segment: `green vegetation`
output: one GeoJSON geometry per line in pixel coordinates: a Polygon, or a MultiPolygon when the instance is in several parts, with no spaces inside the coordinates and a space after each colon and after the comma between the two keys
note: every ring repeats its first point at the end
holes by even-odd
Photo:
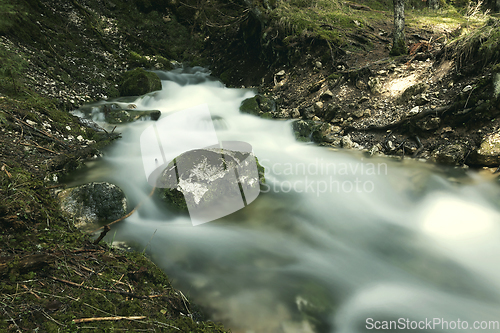
{"type": "Polygon", "coordinates": [[[337,46],[342,47],[348,44],[347,36],[362,30],[370,20],[383,19],[385,15],[383,13],[371,11],[364,11],[361,18],[358,11],[352,9],[349,5],[338,1],[320,0],[315,1],[309,1],[306,7],[302,1],[301,5],[297,6],[295,1],[282,1],[278,2],[277,7],[270,12],[271,24],[286,36],[284,40],[288,45],[302,38],[315,38],[325,40],[337,46]]]}
{"type": "Polygon", "coordinates": [[[9,93],[17,95],[18,93],[20,82],[18,82],[22,77],[23,71],[27,66],[26,56],[24,54],[23,56],[13,52],[3,45],[0,44],[0,89],[9,93]]]}
{"type": "Polygon", "coordinates": [[[138,96],[146,94],[153,91],[161,90],[161,81],[157,75],[153,72],[148,72],[141,68],[137,68],[123,74],[122,79],[119,85],[119,88],[121,96],[138,96]]]}
{"type": "Polygon", "coordinates": [[[500,19],[490,18],[482,27],[481,27],[472,31],[471,33],[459,37],[459,38],[449,45],[449,49],[457,54],[457,68],[468,67],[477,68],[481,69],[485,67],[492,66],[500,61],[500,19]]]}

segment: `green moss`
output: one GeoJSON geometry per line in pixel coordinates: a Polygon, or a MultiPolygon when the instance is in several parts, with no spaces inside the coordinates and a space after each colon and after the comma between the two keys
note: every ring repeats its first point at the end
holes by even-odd
{"type": "Polygon", "coordinates": [[[148,72],[141,68],[137,68],[133,70],[125,73],[122,77],[122,79],[119,85],[120,94],[123,96],[136,96],[143,95],[152,91],[161,90],[161,81],[157,75],[152,72],[148,72]]]}
{"type": "Polygon", "coordinates": [[[261,110],[260,109],[256,97],[246,99],[241,103],[240,108],[239,107],[240,112],[246,113],[258,116],[261,110]]]}
{"type": "Polygon", "coordinates": [[[228,69],[221,74],[219,78],[221,82],[225,83],[227,85],[231,82],[232,76],[232,70],[230,69],[228,69]]]}
{"type": "Polygon", "coordinates": [[[394,43],[390,52],[390,55],[393,56],[397,56],[404,55],[408,53],[408,51],[405,40],[399,40],[394,43]]]}
{"type": "Polygon", "coordinates": [[[23,85],[19,81],[22,77],[23,72],[28,64],[26,60],[27,56],[23,54],[16,53],[6,48],[2,45],[0,45],[0,91],[6,93],[15,94],[17,95],[20,91],[20,85],[23,85]]]}

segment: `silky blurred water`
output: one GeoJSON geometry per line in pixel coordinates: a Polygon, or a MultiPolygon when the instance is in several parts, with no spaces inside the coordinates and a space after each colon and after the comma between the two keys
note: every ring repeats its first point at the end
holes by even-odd
{"type": "Polygon", "coordinates": [[[205,307],[213,320],[222,322],[234,332],[370,332],[393,320],[392,331],[416,330],[446,332],[466,327],[475,332],[473,325],[496,325],[500,319],[500,267],[500,239],[499,188],[496,183],[473,172],[441,168],[425,163],[387,158],[370,158],[358,152],[329,149],[295,141],[290,121],[266,120],[239,112],[239,104],[256,93],[248,89],[227,89],[202,68],[157,72],[162,80],[163,90],[136,99],[137,110],[161,110],[162,116],[201,104],[208,104],[219,140],[240,140],[250,143],[261,164],[266,167],[266,186],[257,199],[241,211],[193,228],[189,216],[172,213],[155,196],[149,198],[152,187],[148,184],[142,163],[139,136],[153,122],[141,121],[116,127],[123,137],[108,148],[102,159],[89,165],[86,172],[75,177],[72,184],[94,181],[109,181],[121,187],[126,193],[130,208],[143,201],[139,210],[116,227],[107,237],[129,242],[140,250],[145,248],[154,261],[192,301],[205,307]]]}

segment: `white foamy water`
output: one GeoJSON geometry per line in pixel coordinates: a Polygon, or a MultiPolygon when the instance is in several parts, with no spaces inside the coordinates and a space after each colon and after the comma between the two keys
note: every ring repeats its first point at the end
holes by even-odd
{"type": "Polygon", "coordinates": [[[164,89],[135,101],[138,110],[161,109],[162,116],[201,104],[208,104],[219,140],[238,140],[250,143],[261,164],[266,167],[267,186],[257,199],[242,210],[209,223],[193,227],[189,217],[171,212],[156,198],[147,198],[152,188],[148,183],[142,163],[139,136],[152,122],[146,121],[120,126],[116,129],[124,136],[109,148],[103,160],[89,167],[89,172],[78,177],[75,182],[106,181],[115,183],[125,191],[131,207],[144,200],[140,209],[115,228],[117,234],[108,236],[133,243],[140,250],[146,247],[152,258],[194,302],[208,309],[213,320],[222,322],[234,332],[366,332],[386,324],[401,331],[411,328],[421,331],[449,332],[467,326],[471,332],[480,330],[473,327],[500,321],[500,267],[500,239],[499,188],[497,184],[483,179],[470,172],[461,183],[448,181],[448,176],[461,172],[434,168],[428,164],[384,158],[369,158],[359,153],[341,150],[336,151],[295,141],[289,121],[265,120],[238,112],[239,104],[255,92],[245,89],[229,89],[211,78],[205,70],[198,68],[185,71],[159,72],[164,89]]]}

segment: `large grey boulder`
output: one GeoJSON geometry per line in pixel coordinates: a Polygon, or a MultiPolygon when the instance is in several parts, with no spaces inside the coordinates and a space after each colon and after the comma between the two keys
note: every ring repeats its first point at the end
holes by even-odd
{"type": "Polygon", "coordinates": [[[113,221],[125,215],[127,211],[127,201],[124,192],[117,186],[113,184],[104,182],[94,182],[63,190],[57,194],[62,210],[69,218],[73,219],[75,226],[81,228],[88,224],[92,224],[113,221]]]}
{"type": "Polygon", "coordinates": [[[260,185],[265,183],[264,170],[253,153],[246,149],[239,149],[224,142],[225,149],[214,147],[190,150],[176,157],[163,171],[159,176],[156,182],[161,198],[169,204],[169,206],[179,211],[189,211],[192,219],[194,215],[204,222],[226,215],[242,208],[254,200],[260,192],[260,185]]]}

